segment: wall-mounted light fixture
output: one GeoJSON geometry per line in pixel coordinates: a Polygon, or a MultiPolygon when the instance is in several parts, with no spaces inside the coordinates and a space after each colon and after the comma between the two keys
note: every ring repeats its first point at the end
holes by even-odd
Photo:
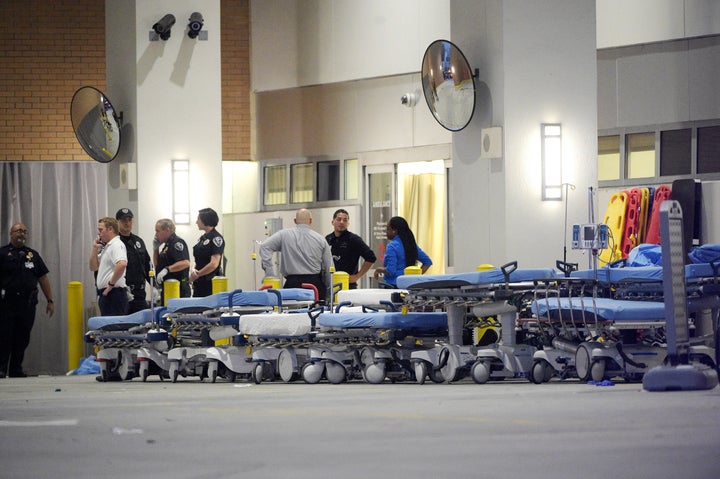
{"type": "Polygon", "coordinates": [[[173,221],[177,224],[190,224],[190,213],[189,190],[190,186],[189,177],[189,160],[172,160],[172,181],[173,215],[173,221]]]}
{"type": "Polygon", "coordinates": [[[188,37],[192,39],[197,38],[200,34],[203,28],[204,20],[202,14],[198,12],[193,12],[190,16],[188,23],[188,37]]]}
{"type": "Polygon", "coordinates": [[[561,124],[541,124],[541,136],[542,200],[562,200],[562,131],[561,124]]]}
{"type": "Polygon", "coordinates": [[[158,41],[159,38],[165,41],[169,39],[171,34],[171,27],[175,24],[176,20],[173,14],[167,14],[152,26],[153,31],[150,32],[150,41],[158,41]]]}

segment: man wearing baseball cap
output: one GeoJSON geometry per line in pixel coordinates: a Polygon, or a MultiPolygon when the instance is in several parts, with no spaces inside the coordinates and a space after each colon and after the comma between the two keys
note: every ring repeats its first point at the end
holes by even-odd
{"type": "Polygon", "coordinates": [[[134,299],[129,302],[129,307],[128,314],[145,309],[149,308],[146,291],[146,282],[149,282],[149,273],[151,265],[150,257],[143,239],[132,233],[134,218],[133,212],[128,208],[120,208],[115,215],[118,222],[120,239],[126,245],[127,256],[126,282],[132,293],[134,299]]]}

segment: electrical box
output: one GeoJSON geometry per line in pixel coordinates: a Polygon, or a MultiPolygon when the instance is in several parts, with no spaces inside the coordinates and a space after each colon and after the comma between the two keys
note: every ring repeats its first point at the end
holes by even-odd
{"type": "Polygon", "coordinates": [[[269,218],[264,221],[265,236],[268,237],[275,233],[283,228],[282,222],[282,218],[269,218]]]}

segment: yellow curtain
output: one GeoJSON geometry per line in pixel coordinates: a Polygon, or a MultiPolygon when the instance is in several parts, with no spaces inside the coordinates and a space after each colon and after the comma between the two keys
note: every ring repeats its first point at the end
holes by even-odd
{"type": "Polygon", "coordinates": [[[444,216],[446,209],[445,177],[440,174],[424,173],[415,175],[408,175],[402,178],[403,186],[399,207],[399,214],[405,218],[414,234],[418,244],[430,257],[434,265],[428,270],[428,274],[445,274],[445,227],[444,216]]]}

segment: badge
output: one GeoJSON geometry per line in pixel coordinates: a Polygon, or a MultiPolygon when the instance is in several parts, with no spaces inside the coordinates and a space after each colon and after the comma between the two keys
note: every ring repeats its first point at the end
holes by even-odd
{"type": "Polygon", "coordinates": [[[209,243],[209,239],[205,239],[202,243],[203,246],[205,246],[209,243]]]}
{"type": "Polygon", "coordinates": [[[135,242],[135,247],[137,250],[141,250],[142,247],[140,242],[138,241],[135,242]]]}
{"type": "Polygon", "coordinates": [[[26,257],[29,260],[27,261],[32,261],[33,257],[33,255],[32,251],[28,251],[26,257]]]}
{"type": "Polygon", "coordinates": [[[25,262],[25,268],[28,269],[33,269],[34,267],[34,263],[30,261],[26,261],[28,262],[25,262]]]}

